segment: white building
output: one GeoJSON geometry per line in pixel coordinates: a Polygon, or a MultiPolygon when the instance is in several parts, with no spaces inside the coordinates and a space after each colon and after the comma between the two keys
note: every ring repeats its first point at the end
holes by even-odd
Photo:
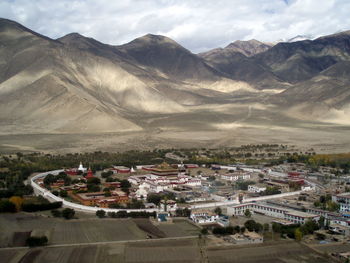
{"type": "Polygon", "coordinates": [[[166,200],[168,201],[163,200],[160,202],[160,206],[161,210],[166,211],[171,211],[169,210],[175,211],[177,209],[177,205],[176,201],[172,200],[166,200]]]}
{"type": "Polygon", "coordinates": [[[246,231],[245,233],[241,234],[239,234],[237,233],[228,237],[228,240],[236,244],[241,244],[239,245],[248,244],[254,244],[263,243],[263,236],[262,236],[255,232],[250,232],[246,231]]]}
{"type": "Polygon", "coordinates": [[[273,206],[265,204],[255,203],[247,203],[239,205],[232,206],[227,208],[227,213],[230,215],[244,215],[245,211],[247,210],[268,216],[285,220],[298,224],[304,224],[308,219],[314,220],[318,220],[320,215],[316,215],[303,212],[290,209],[273,206]]]}
{"type": "Polygon", "coordinates": [[[340,205],[340,207],[339,211],[342,212],[350,212],[350,192],[346,192],[348,193],[337,194],[339,195],[332,196],[332,200],[340,205]]]}
{"type": "Polygon", "coordinates": [[[149,192],[158,193],[170,189],[184,185],[192,187],[201,186],[201,180],[197,178],[193,178],[189,176],[178,174],[180,175],[174,176],[160,176],[152,174],[145,175],[139,175],[129,176],[128,180],[131,184],[140,186],[137,192],[137,196],[147,196],[146,191],[149,192]]]}
{"type": "Polygon", "coordinates": [[[248,192],[254,193],[258,193],[263,192],[267,189],[266,188],[265,186],[252,185],[248,185],[248,192]]]}
{"type": "Polygon", "coordinates": [[[88,168],[84,168],[82,162],[80,162],[78,169],[78,171],[80,171],[84,173],[87,169],[88,168]]]}
{"type": "Polygon", "coordinates": [[[221,179],[223,180],[232,181],[243,180],[247,180],[251,178],[250,173],[244,173],[238,172],[240,173],[230,173],[221,175],[221,179]]]}
{"type": "Polygon", "coordinates": [[[331,231],[335,233],[343,235],[348,236],[350,235],[350,228],[339,224],[330,224],[329,229],[331,231]]]}
{"type": "Polygon", "coordinates": [[[146,183],[142,183],[141,185],[140,183],[138,190],[136,192],[136,196],[139,200],[142,196],[145,200],[147,198],[148,194],[150,191],[149,185],[146,183]]]}
{"type": "Polygon", "coordinates": [[[329,220],[331,226],[332,225],[339,225],[350,228],[350,220],[343,218],[333,218],[329,220]]]}
{"type": "Polygon", "coordinates": [[[144,183],[147,184],[149,191],[150,192],[157,193],[162,192],[170,188],[169,185],[170,184],[162,183],[151,182],[148,181],[144,183]]]}
{"type": "Polygon", "coordinates": [[[202,180],[193,178],[188,180],[183,184],[190,186],[201,186],[201,181],[202,180]]]}
{"type": "Polygon", "coordinates": [[[201,224],[215,223],[219,217],[219,215],[217,215],[213,212],[209,210],[195,210],[197,211],[192,211],[191,214],[190,218],[196,223],[201,224]]]}

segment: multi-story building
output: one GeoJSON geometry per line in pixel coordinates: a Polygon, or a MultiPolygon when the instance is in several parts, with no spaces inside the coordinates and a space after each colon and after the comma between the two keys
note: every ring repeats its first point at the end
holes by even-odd
{"type": "Polygon", "coordinates": [[[127,194],[121,191],[116,190],[111,192],[111,196],[106,197],[104,192],[100,192],[82,193],[72,194],[71,196],[82,204],[85,205],[89,206],[93,206],[108,207],[109,204],[126,203],[129,201],[127,194]]]}
{"type": "Polygon", "coordinates": [[[346,192],[348,193],[344,193],[332,196],[332,200],[340,205],[339,211],[342,213],[343,212],[350,212],[350,192],[346,192]]]}
{"type": "Polygon", "coordinates": [[[227,208],[227,213],[230,215],[244,215],[245,211],[248,210],[254,213],[264,214],[264,215],[285,220],[298,224],[304,224],[308,219],[314,220],[318,220],[320,215],[311,214],[303,212],[276,206],[272,206],[267,204],[255,203],[247,203],[239,205],[232,206],[227,208]]]}
{"type": "Polygon", "coordinates": [[[262,185],[248,185],[248,192],[254,193],[258,193],[263,192],[266,190],[266,187],[262,185]]]}
{"type": "Polygon", "coordinates": [[[218,215],[213,212],[209,210],[203,209],[199,210],[193,211],[192,210],[190,218],[196,223],[201,224],[216,223],[216,222],[219,217],[219,215],[218,215]]]}
{"type": "Polygon", "coordinates": [[[246,172],[238,171],[237,172],[229,173],[221,175],[221,179],[224,180],[230,181],[247,180],[251,178],[250,173],[246,172]]]}

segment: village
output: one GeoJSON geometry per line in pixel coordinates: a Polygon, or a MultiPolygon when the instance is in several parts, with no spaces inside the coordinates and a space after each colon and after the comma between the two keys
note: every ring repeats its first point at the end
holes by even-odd
{"type": "MultiPolygon", "coordinates": [[[[291,256],[290,249],[294,250],[293,259],[298,260],[308,258],[308,262],[327,262],[336,261],[345,262],[349,256],[349,219],[350,203],[349,164],[347,155],[317,155],[309,151],[304,154],[296,154],[294,148],[285,153],[286,147],[268,145],[266,149],[274,148],[278,156],[258,157],[251,159],[232,157],[233,152],[206,150],[160,150],[149,152],[130,152],[113,154],[100,152],[59,156],[36,154],[2,156],[2,190],[0,226],[0,246],[5,254],[13,248],[25,247],[22,251],[36,251],[34,247],[51,249],[59,245],[81,251],[80,247],[101,242],[111,247],[110,253],[124,241],[118,260],[127,257],[131,263],[136,255],[140,255],[136,244],[142,243],[150,251],[149,258],[158,250],[153,246],[159,242],[164,245],[163,257],[169,260],[180,255],[164,253],[175,246],[189,262],[206,262],[225,257],[229,263],[233,254],[255,259],[260,257],[275,258],[278,253],[285,261],[291,256]]],[[[255,154],[252,147],[241,147],[238,151],[245,155],[255,154]]],[[[66,251],[62,250],[59,255],[66,256],[66,251]]],[[[105,258],[108,252],[101,254],[105,258]]],[[[42,255],[46,258],[52,254],[42,255]]]]}
{"type": "Polygon", "coordinates": [[[335,176],[328,167],[321,167],[318,173],[313,172],[302,163],[286,163],[268,167],[239,164],[227,165],[169,164],[164,162],[158,165],[138,165],[131,167],[116,165],[103,170],[94,172],[88,167],[83,167],[82,163],[76,168],[67,168],[54,175],[50,173],[33,180],[34,184],[58,197],[83,206],[108,213],[119,210],[156,212],[159,223],[171,222],[173,217],[185,214],[192,222],[200,227],[201,233],[205,234],[210,231],[214,234],[225,233],[222,237],[224,242],[239,244],[262,243],[269,232],[277,232],[299,240],[306,234],[309,242],[320,243],[345,242],[350,241],[350,194],[347,186],[349,182],[346,176],[335,176]],[[314,223],[309,231],[302,227],[310,224],[314,223]],[[288,235],[288,228],[293,229],[293,233],[288,235]],[[299,236],[300,229],[304,231],[299,236]]]}

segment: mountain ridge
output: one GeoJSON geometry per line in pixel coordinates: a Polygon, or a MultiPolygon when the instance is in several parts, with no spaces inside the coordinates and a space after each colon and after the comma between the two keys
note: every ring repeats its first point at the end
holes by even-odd
{"type": "Polygon", "coordinates": [[[0,25],[0,114],[1,132],[33,133],[37,132],[80,133],[120,132],[141,131],[152,129],[178,130],[185,129],[203,129],[216,130],[220,127],[237,127],[231,123],[244,122],[255,117],[262,124],[266,119],[265,114],[281,120],[285,116],[294,116],[296,122],[306,119],[301,113],[305,109],[313,113],[307,118],[322,121],[322,114],[316,113],[322,104],[322,112],[326,114],[346,114],[350,103],[349,89],[350,31],[339,33],[310,40],[270,45],[255,40],[234,42],[225,47],[198,54],[193,53],[168,37],[158,35],[148,34],[122,45],[109,45],[76,33],[71,33],[56,39],[50,39],[26,28],[15,22],[2,19],[0,25]],[[257,104],[260,109],[253,112],[257,116],[245,115],[245,109],[257,104]]]}

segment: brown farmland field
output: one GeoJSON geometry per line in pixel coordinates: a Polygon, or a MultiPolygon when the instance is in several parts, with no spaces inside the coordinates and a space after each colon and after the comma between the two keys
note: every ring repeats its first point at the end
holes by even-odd
{"type": "Polygon", "coordinates": [[[133,220],[129,219],[100,219],[96,218],[90,219],[78,219],[68,220],[57,218],[50,218],[21,213],[17,214],[4,214],[0,216],[0,247],[15,246],[23,246],[26,238],[31,233],[23,235],[26,232],[45,233],[49,239],[49,244],[62,244],[83,243],[112,241],[146,239],[148,235],[136,226],[133,220]]]}
{"type": "Polygon", "coordinates": [[[129,219],[85,219],[83,220],[76,220],[66,221],[62,220],[58,222],[53,230],[52,236],[51,243],[56,244],[82,243],[109,241],[132,240],[140,239],[144,239],[147,237],[145,233],[139,229],[133,221],[129,219]]]}
{"type": "Polygon", "coordinates": [[[184,262],[182,263],[200,262],[200,254],[198,248],[194,247],[155,247],[149,246],[151,247],[134,247],[126,249],[125,254],[126,262],[130,263],[145,262],[153,263],[160,262],[184,262]]]}
{"type": "Polygon", "coordinates": [[[135,218],[137,219],[133,219],[133,220],[140,230],[141,230],[147,233],[149,237],[154,238],[162,238],[166,237],[165,233],[161,231],[161,230],[151,223],[149,219],[141,218],[135,218]]]}
{"type": "Polygon", "coordinates": [[[174,223],[167,224],[169,223],[160,224],[158,227],[161,231],[165,233],[167,237],[173,237],[192,236],[196,236],[200,233],[200,229],[192,224],[185,220],[174,220],[174,223]]]}
{"type": "Polygon", "coordinates": [[[1,262],[6,262],[13,263],[22,262],[45,263],[49,262],[62,263],[78,263],[82,262],[87,263],[110,263],[114,262],[123,263],[129,263],[148,262],[156,263],[160,262],[175,263],[206,262],[233,263],[237,262],[258,263],[276,263],[329,263],[333,261],[329,258],[325,257],[322,253],[318,254],[305,246],[294,242],[285,241],[266,244],[210,248],[199,246],[198,239],[185,239],[173,240],[161,239],[155,240],[150,239],[142,241],[133,241],[122,243],[90,245],[66,245],[54,247],[46,247],[31,249],[0,249],[0,254],[1,262]]]}
{"type": "Polygon", "coordinates": [[[277,263],[299,263],[303,262],[308,263],[326,263],[333,262],[329,259],[320,254],[318,254],[305,246],[292,241],[290,242],[282,242],[265,245],[238,246],[225,249],[220,248],[207,250],[209,262],[218,263],[239,263],[243,262],[250,263],[268,263],[272,262],[277,263]]]}

